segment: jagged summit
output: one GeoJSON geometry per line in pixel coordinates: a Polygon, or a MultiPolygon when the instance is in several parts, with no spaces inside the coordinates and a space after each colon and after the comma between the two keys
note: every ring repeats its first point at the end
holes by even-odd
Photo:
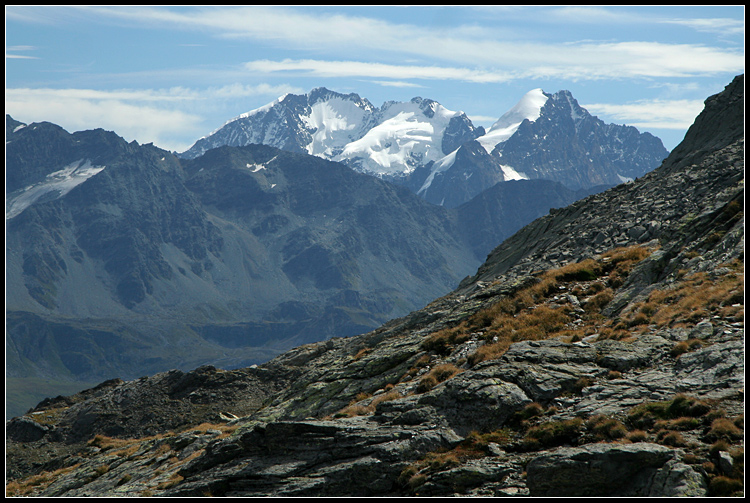
{"type": "Polygon", "coordinates": [[[496,121],[490,128],[485,135],[481,136],[477,140],[485,149],[490,154],[498,144],[504,142],[513,135],[524,120],[534,121],[539,118],[542,110],[550,95],[538,88],[528,92],[518,103],[496,121]]]}
{"type": "Polygon", "coordinates": [[[635,183],[622,186],[582,200],[534,222],[506,241],[493,251],[471,282],[486,281],[522,264],[528,256],[536,264],[544,255],[551,265],[578,256],[588,256],[604,249],[626,243],[635,236],[641,242],[654,238],[665,232],[666,223],[674,227],[676,216],[701,212],[699,204],[704,204],[702,194],[707,192],[726,205],[727,190],[736,191],[736,184],[742,179],[742,171],[737,168],[743,162],[742,155],[744,150],[743,75],[735,78],[722,93],[708,98],[705,107],[688,130],[684,139],[657,169],[645,175],[635,183]],[[663,212],[654,201],[674,209],[672,214],[663,212]],[[544,229],[545,239],[536,238],[539,229],[544,229]],[[619,211],[601,211],[605,207],[619,208],[619,211]],[[703,161],[706,156],[711,156],[711,162],[703,161]],[[720,159],[726,156],[730,161],[720,159]]]}
{"type": "Polygon", "coordinates": [[[227,371],[205,366],[190,372],[171,371],[129,382],[113,380],[74,396],[50,399],[8,424],[9,495],[56,496],[513,496],[661,497],[743,496],[744,484],[744,187],[743,76],[711,99],[680,147],[655,171],[534,221],[494,250],[483,267],[451,294],[367,334],[301,346],[257,367],[227,371]]]}
{"type": "Polygon", "coordinates": [[[415,191],[430,202],[450,207],[462,204],[498,182],[522,179],[541,179],[557,181],[574,190],[585,189],[601,185],[610,186],[632,180],[657,167],[668,153],[659,139],[648,133],[641,133],[633,127],[605,123],[580,106],[569,91],[563,90],[552,94],[536,89],[529,92],[483,135],[463,144],[455,151],[438,160],[422,171],[421,178],[415,177],[415,191]]]}

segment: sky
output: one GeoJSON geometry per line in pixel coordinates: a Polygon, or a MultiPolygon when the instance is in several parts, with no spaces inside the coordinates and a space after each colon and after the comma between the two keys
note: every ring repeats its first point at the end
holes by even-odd
{"type": "Polygon", "coordinates": [[[708,96],[718,93],[738,74],[744,73],[744,6],[329,6],[6,6],[6,112],[23,123],[50,121],[71,132],[102,127],[126,138],[180,153],[236,116],[262,106],[287,93],[304,94],[319,86],[342,93],[355,93],[379,107],[386,101],[407,101],[416,96],[433,99],[451,111],[464,111],[476,126],[489,127],[533,88],[550,93],[568,89],[583,107],[607,123],[627,124],[660,137],[669,151],[681,141],[708,96]]]}

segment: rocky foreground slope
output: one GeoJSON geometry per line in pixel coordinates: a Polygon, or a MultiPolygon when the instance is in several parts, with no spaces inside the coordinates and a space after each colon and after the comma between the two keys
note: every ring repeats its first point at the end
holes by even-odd
{"type": "Polygon", "coordinates": [[[203,366],[191,372],[172,371],[128,382],[112,380],[74,396],[50,399],[6,425],[7,495],[76,496],[384,496],[413,495],[650,496],[742,495],[744,490],[744,79],[740,75],[719,95],[711,97],[683,142],[655,172],[542,217],[497,247],[474,277],[464,280],[459,289],[422,309],[367,334],[301,346],[257,367],[228,371],[203,366]]]}

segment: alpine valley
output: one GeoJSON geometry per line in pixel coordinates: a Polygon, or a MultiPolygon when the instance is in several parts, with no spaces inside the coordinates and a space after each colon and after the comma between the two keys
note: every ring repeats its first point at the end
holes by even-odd
{"type": "MultiPolygon", "coordinates": [[[[555,199],[570,190],[553,180],[502,181],[454,209],[428,203],[408,190],[326,159],[264,145],[220,146],[183,160],[155,147],[130,144],[104,130],[69,134],[50,124],[23,125],[8,119],[8,268],[10,369],[93,373],[95,362],[106,362],[111,372],[212,358],[222,366],[260,359],[285,342],[296,347],[258,365],[232,369],[206,365],[187,371],[175,369],[132,380],[110,379],[76,394],[47,399],[6,423],[6,496],[319,497],[478,496],[603,497],[744,496],[744,75],[737,76],[721,93],[710,96],[680,145],[655,169],[644,174],[613,161],[599,172],[639,178],[553,209],[506,238],[502,227],[532,206],[529,199],[555,199]],[[423,302],[432,294],[436,299],[367,333],[306,343],[339,323],[355,331],[423,302]],[[453,291],[438,293],[473,268],[453,291]],[[475,265],[494,239],[497,244],[479,267],[475,265]]],[[[465,153],[502,159],[518,174],[572,172],[581,151],[598,160],[614,154],[604,142],[606,128],[571,105],[568,94],[531,93],[539,117],[512,118],[454,148],[456,167],[465,153]],[[566,134],[583,137],[563,163],[551,161],[566,134]],[[564,116],[567,125],[558,130],[546,118],[564,116]],[[506,139],[487,149],[482,136],[506,139]],[[535,163],[522,165],[521,144],[535,163]]],[[[339,157],[370,133],[312,144],[339,157]]],[[[449,177],[436,157],[409,172],[449,177]]],[[[608,181],[582,168],[575,180],[608,181]]],[[[429,109],[446,125],[454,120],[438,106],[429,109]]],[[[388,122],[372,110],[373,125],[388,122]]],[[[360,169],[374,166],[360,155],[360,169]]]]}
{"type": "Polygon", "coordinates": [[[416,98],[407,103],[387,102],[378,109],[360,97],[318,88],[303,96],[288,95],[232,120],[179,156],[151,144],[141,145],[100,129],[70,133],[51,123],[24,124],[6,115],[6,370],[9,416],[19,415],[43,398],[117,377],[127,379],[175,368],[190,370],[205,363],[233,369],[259,363],[301,344],[367,332],[450,291],[467,275],[473,274],[492,248],[528,223],[547,212],[656,168],[667,153],[659,139],[630,127],[606,125],[580,108],[567,90],[551,95],[533,89],[488,131],[474,127],[464,113],[449,111],[435,101],[416,98]]]}

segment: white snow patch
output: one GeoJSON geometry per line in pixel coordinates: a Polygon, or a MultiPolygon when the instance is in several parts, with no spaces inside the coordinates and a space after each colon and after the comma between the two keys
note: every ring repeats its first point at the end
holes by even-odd
{"type": "Polygon", "coordinates": [[[458,149],[455,150],[433,164],[431,172],[421,187],[417,192],[418,195],[424,193],[431,185],[437,173],[443,172],[449,169],[454,163],[458,149]]]}
{"type": "Polygon", "coordinates": [[[632,178],[623,176],[619,174],[617,174],[618,177],[622,183],[628,183],[634,181],[634,179],[632,178]]]}
{"type": "Polygon", "coordinates": [[[261,113],[269,111],[273,106],[279,103],[285,99],[290,93],[286,93],[275,100],[265,105],[258,108],[245,113],[241,114],[237,117],[227,122],[229,123],[233,122],[237,120],[242,119],[261,113]]]}
{"type": "Polygon", "coordinates": [[[566,93],[565,95],[570,107],[571,113],[571,117],[573,120],[576,124],[579,120],[583,118],[583,115],[577,112],[569,94],[566,93]]]}
{"type": "Polygon", "coordinates": [[[339,161],[354,159],[360,159],[363,170],[378,174],[407,174],[413,171],[416,165],[438,160],[445,157],[440,148],[444,132],[451,118],[461,113],[448,110],[436,103],[431,107],[434,112],[432,117],[426,117],[417,103],[409,102],[405,103],[392,103],[383,109],[380,124],[373,127],[361,138],[346,145],[341,153],[332,160],[339,161]]]}
{"type": "Polygon", "coordinates": [[[31,205],[43,198],[47,200],[53,200],[62,197],[75,187],[102,171],[106,166],[93,166],[90,161],[82,159],[74,162],[60,170],[47,175],[45,180],[14,192],[6,197],[6,220],[13,218],[22,212],[31,205]]]}
{"type": "Polygon", "coordinates": [[[549,98],[544,94],[541,88],[537,88],[530,91],[524,95],[518,103],[495,122],[485,135],[476,139],[485,149],[489,154],[500,143],[507,141],[516,131],[522,122],[527,119],[533,122],[538,119],[541,113],[541,109],[549,98]]]}
{"type": "Polygon", "coordinates": [[[258,164],[253,163],[255,164],[246,163],[246,168],[250,169],[253,173],[257,172],[264,169],[267,169],[267,165],[274,161],[278,156],[279,155],[277,155],[272,158],[264,163],[258,164]]]}
{"type": "Polygon", "coordinates": [[[308,153],[321,157],[332,157],[334,148],[340,150],[354,139],[361,137],[361,129],[370,113],[351,101],[339,98],[332,99],[315,103],[311,108],[310,116],[299,116],[307,128],[313,131],[311,143],[307,147],[308,153]]]}
{"type": "Polygon", "coordinates": [[[246,166],[249,169],[254,173],[267,168],[262,164],[251,164],[247,163],[246,166]]]}
{"type": "Polygon", "coordinates": [[[512,167],[508,165],[500,165],[503,172],[504,177],[506,181],[511,180],[527,180],[530,178],[523,172],[518,172],[512,167]]]}
{"type": "Polygon", "coordinates": [[[27,126],[24,124],[22,124],[13,129],[13,133],[14,133],[27,126]]]}

